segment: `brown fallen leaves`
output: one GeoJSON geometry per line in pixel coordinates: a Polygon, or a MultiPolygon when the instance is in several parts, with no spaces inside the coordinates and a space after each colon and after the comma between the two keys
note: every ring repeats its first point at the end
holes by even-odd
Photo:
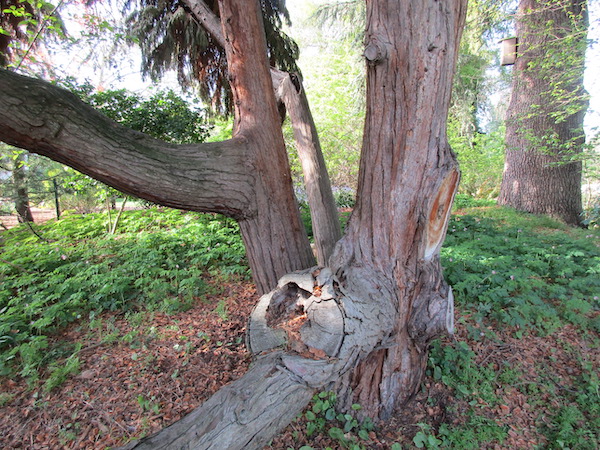
{"type": "MultiPolygon", "coordinates": [[[[103,329],[90,330],[86,323],[76,324],[53,338],[82,343],[80,372],[47,394],[39,388],[29,389],[23,379],[0,379],[0,391],[3,401],[0,411],[0,449],[100,449],[120,445],[134,438],[153,433],[186,415],[225,384],[241,376],[247,369],[250,359],[244,345],[245,323],[258,298],[250,283],[227,283],[215,281],[213,285],[219,294],[200,299],[190,311],[171,315],[157,312],[147,316],[134,328],[124,315],[107,314],[102,317],[103,329]],[[225,302],[228,314],[225,320],[215,310],[220,299],[225,302]],[[114,340],[106,339],[109,331],[116,336],[114,340]]],[[[463,327],[457,329],[457,339],[466,341],[477,355],[477,364],[498,366],[509,364],[523,373],[521,382],[536,382],[539,365],[543,363],[562,389],[570,389],[569,380],[578,375],[569,360],[573,357],[565,348],[577,349],[598,361],[598,349],[588,349],[573,326],[569,326],[543,337],[527,336],[517,340],[501,330],[495,330],[499,339],[474,341],[469,339],[463,327]]],[[[412,448],[412,437],[420,430],[418,423],[428,423],[434,431],[443,423],[458,425],[464,421],[468,405],[454,396],[453,392],[440,382],[427,377],[413,402],[394,415],[388,422],[379,424],[368,445],[370,449],[389,449],[394,442],[400,442],[404,448],[412,448]]],[[[505,384],[498,386],[496,394],[503,401],[497,406],[479,405],[478,411],[505,427],[509,434],[505,441],[489,448],[526,449],[547,444],[537,429],[543,417],[557,407],[549,395],[546,404],[530,406],[520,388],[505,384]]],[[[339,448],[340,444],[325,433],[306,438],[304,419],[291,423],[270,445],[275,449],[297,448],[307,444],[315,448],[339,448]]],[[[305,318],[301,312],[283,323],[290,333],[297,333],[305,318]]],[[[311,349],[299,349],[309,356],[311,349]]]]}
{"type": "Polygon", "coordinates": [[[145,316],[142,323],[135,327],[121,314],[106,314],[102,316],[102,328],[91,330],[86,323],[75,324],[52,339],[84,343],[79,358],[81,362],[79,374],[47,393],[39,387],[30,390],[23,379],[0,379],[0,391],[7,400],[0,410],[0,449],[96,449],[120,445],[136,437],[153,433],[186,415],[225,384],[241,376],[247,369],[249,357],[244,345],[244,334],[248,316],[257,299],[254,289],[250,283],[229,284],[215,281],[213,287],[221,293],[199,299],[191,310],[171,315],[157,312],[145,316]],[[223,321],[215,309],[221,299],[227,307],[227,319],[223,321]]]}

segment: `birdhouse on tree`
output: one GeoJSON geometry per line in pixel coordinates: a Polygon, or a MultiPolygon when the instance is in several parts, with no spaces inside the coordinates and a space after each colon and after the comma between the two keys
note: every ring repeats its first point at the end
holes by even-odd
{"type": "Polygon", "coordinates": [[[518,41],[517,37],[510,37],[512,38],[507,38],[500,41],[501,47],[501,60],[500,62],[501,66],[513,65],[515,63],[517,56],[518,41]]]}

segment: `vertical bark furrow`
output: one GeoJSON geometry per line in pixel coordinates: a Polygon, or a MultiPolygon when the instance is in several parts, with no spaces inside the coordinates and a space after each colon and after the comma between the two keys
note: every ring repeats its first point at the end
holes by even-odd
{"type": "MultiPolygon", "coordinates": [[[[439,260],[439,249],[445,235],[450,208],[458,180],[458,171],[455,157],[447,143],[445,127],[453,71],[466,10],[465,1],[443,2],[428,0],[420,2],[367,2],[367,15],[370,19],[366,37],[388,43],[387,58],[368,66],[367,97],[367,115],[361,159],[357,204],[346,233],[338,245],[331,261],[332,268],[341,280],[360,280],[374,288],[366,288],[358,282],[345,283],[346,299],[362,298],[373,309],[387,314],[385,332],[373,337],[378,341],[373,348],[374,354],[363,360],[353,372],[346,375],[338,387],[339,396],[349,403],[359,401],[369,415],[389,416],[394,408],[411,397],[420,381],[427,358],[426,343],[438,334],[448,332],[449,289],[443,280],[439,260]],[[436,326],[423,326],[426,319],[436,326]],[[418,324],[409,325],[411,316],[418,324]]],[[[360,310],[368,317],[372,313],[360,310]]]]}

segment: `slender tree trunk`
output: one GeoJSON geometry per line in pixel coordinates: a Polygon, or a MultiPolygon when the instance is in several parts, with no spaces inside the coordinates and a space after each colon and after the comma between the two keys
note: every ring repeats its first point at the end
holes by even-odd
{"type": "Polygon", "coordinates": [[[304,182],[309,204],[318,263],[323,266],[327,265],[336,243],[341,237],[341,229],[337,210],[318,135],[301,79],[296,75],[273,70],[271,72],[278,97],[283,101],[290,119],[303,172],[304,182]]]}
{"type": "Polygon", "coordinates": [[[583,86],[583,80],[587,27],[587,2],[580,0],[520,0],[517,16],[516,30],[519,41],[518,55],[514,69],[512,95],[507,115],[505,168],[498,203],[528,212],[553,216],[569,224],[577,225],[581,223],[582,202],[581,197],[581,178],[582,166],[580,156],[584,142],[583,121],[587,105],[587,99],[583,86]]]}
{"type": "Polygon", "coordinates": [[[17,156],[14,161],[12,177],[13,177],[13,182],[15,189],[15,206],[18,216],[18,221],[21,223],[34,221],[29,202],[29,195],[27,187],[25,153],[21,152],[17,156]]]}

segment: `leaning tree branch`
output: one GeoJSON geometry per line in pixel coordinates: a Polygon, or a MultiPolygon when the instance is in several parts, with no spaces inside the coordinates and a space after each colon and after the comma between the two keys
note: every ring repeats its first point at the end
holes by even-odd
{"type": "Polygon", "coordinates": [[[193,17],[212,37],[221,47],[226,48],[226,43],[222,32],[220,19],[216,15],[206,4],[203,0],[183,0],[183,3],[187,5],[190,9],[193,17]]]}
{"type": "Polygon", "coordinates": [[[237,218],[242,218],[253,214],[253,173],[244,138],[214,143],[179,145],[163,142],[115,123],[83,102],[72,93],[43,81],[27,77],[0,69],[0,141],[45,156],[72,167],[123,192],[167,206],[181,209],[221,213],[237,218]]]}
{"type": "MultiPolygon", "coordinates": [[[[284,104],[290,118],[299,157],[301,161],[306,191],[310,208],[318,261],[322,265],[327,265],[335,244],[341,237],[341,230],[336,206],[331,189],[330,182],[321,148],[317,131],[300,77],[294,74],[290,74],[272,67],[270,71],[277,101],[284,104]]],[[[222,31],[220,18],[209,8],[203,0],[183,0],[189,8],[192,16],[212,37],[221,47],[226,48],[226,41],[222,31]]]]}

